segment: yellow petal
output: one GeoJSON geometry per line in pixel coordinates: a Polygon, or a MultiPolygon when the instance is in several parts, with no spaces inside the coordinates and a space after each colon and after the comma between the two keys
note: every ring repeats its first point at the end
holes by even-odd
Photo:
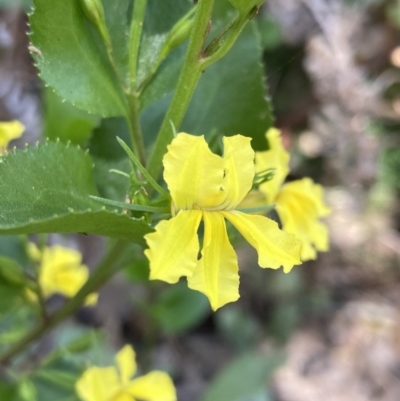
{"type": "Polygon", "coordinates": [[[113,397],[111,401],[136,401],[130,394],[125,391],[122,392],[117,395],[118,396],[113,397]]]}
{"type": "Polygon", "coordinates": [[[84,401],[109,401],[113,399],[112,397],[117,394],[121,387],[116,369],[112,367],[101,368],[93,367],[86,370],[75,385],[76,391],[80,398],[84,401]]]}
{"type": "Polygon", "coordinates": [[[100,295],[96,293],[92,293],[88,295],[85,300],[85,306],[93,307],[96,306],[96,305],[98,301],[98,295],[100,295]]]}
{"type": "Polygon", "coordinates": [[[283,229],[288,232],[295,234],[297,238],[301,241],[301,260],[311,260],[316,258],[316,253],[315,248],[320,251],[327,251],[329,247],[328,231],[326,226],[317,220],[319,217],[324,216],[330,212],[329,208],[323,203],[322,196],[322,187],[314,183],[309,178],[294,181],[284,185],[277,198],[277,210],[281,220],[283,229]]]}
{"type": "Polygon", "coordinates": [[[272,128],[266,134],[270,149],[263,152],[257,152],[255,157],[256,163],[256,173],[264,171],[268,169],[274,169],[274,175],[272,179],[264,183],[259,186],[260,191],[265,194],[267,203],[273,204],[278,193],[289,171],[289,167],[288,166],[290,157],[288,152],[283,147],[279,130],[272,128]]]}
{"type": "Polygon", "coordinates": [[[157,279],[165,281],[169,283],[175,283],[183,276],[190,276],[195,268],[199,251],[199,242],[197,232],[202,216],[202,212],[198,210],[193,210],[189,211],[181,211],[174,217],[167,221],[161,221],[155,228],[155,232],[144,236],[149,248],[144,252],[150,262],[150,279],[157,279]]]}
{"type": "Polygon", "coordinates": [[[134,375],[136,372],[137,367],[136,362],[136,357],[135,353],[133,349],[130,345],[125,345],[117,354],[115,358],[120,375],[122,384],[126,385],[134,375]]]}
{"type": "Polygon", "coordinates": [[[81,254],[75,250],[56,245],[44,250],[41,264],[39,281],[42,289],[46,297],[51,295],[57,293],[70,297],[74,296],[85,283],[89,276],[89,270],[85,265],[81,265],[81,254]]]}
{"type": "Polygon", "coordinates": [[[206,208],[219,205],[224,198],[224,194],[221,190],[224,177],[224,162],[222,158],[212,153],[209,148],[203,136],[196,136],[180,133],[177,136],[168,147],[168,151],[163,160],[164,170],[164,178],[167,184],[176,210],[191,210],[196,205],[200,208],[206,208]]]}
{"type": "Polygon", "coordinates": [[[224,185],[224,189],[226,193],[226,198],[223,204],[222,208],[227,209],[233,209],[239,204],[252,188],[255,171],[254,160],[255,155],[250,143],[252,139],[241,135],[235,135],[235,136],[223,138],[224,148],[225,176],[224,185]]]}
{"type": "Polygon", "coordinates": [[[225,217],[235,226],[244,237],[258,252],[258,262],[261,267],[266,267],[276,269],[283,266],[285,272],[289,272],[294,265],[301,264],[300,257],[300,244],[293,235],[280,230],[277,223],[263,216],[245,214],[237,211],[230,212],[222,212],[225,217]]]}
{"type": "Polygon", "coordinates": [[[166,373],[158,371],[153,371],[153,372],[133,380],[128,389],[129,393],[136,398],[145,401],[175,401],[177,400],[175,387],[170,377],[166,373]]]}
{"type": "Polygon", "coordinates": [[[239,285],[238,264],[236,254],[229,241],[223,215],[219,212],[204,212],[203,217],[205,226],[204,235],[204,242],[201,257],[192,276],[188,278],[188,286],[192,289],[197,290],[205,294],[208,298],[213,309],[216,310],[227,303],[236,301],[239,297],[239,285]]]}
{"type": "Polygon", "coordinates": [[[24,125],[22,124],[18,121],[12,121],[10,122],[4,122],[0,123],[0,149],[5,149],[8,145],[11,140],[19,138],[21,136],[25,129],[24,125]]]}

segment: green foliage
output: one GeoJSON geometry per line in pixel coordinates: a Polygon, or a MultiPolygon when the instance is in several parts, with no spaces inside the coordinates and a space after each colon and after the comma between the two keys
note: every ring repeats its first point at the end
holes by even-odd
{"type": "Polygon", "coordinates": [[[89,195],[97,195],[93,180],[92,162],[89,156],[77,148],[59,143],[48,142],[35,148],[29,148],[24,151],[18,151],[3,158],[0,167],[0,205],[2,212],[0,219],[0,234],[23,234],[45,232],[60,232],[64,233],[75,232],[93,233],[101,235],[106,235],[135,242],[143,243],[143,235],[151,230],[149,226],[142,221],[130,218],[125,214],[120,214],[108,210],[102,205],[90,199],[89,195]],[[19,210],[18,214],[13,212],[19,210]]]}
{"type": "Polygon", "coordinates": [[[161,66],[154,75],[153,66],[157,64],[158,55],[168,37],[168,35],[174,24],[190,10],[191,2],[188,0],[165,0],[161,2],[157,0],[150,0],[148,6],[146,17],[144,23],[144,27],[139,59],[138,74],[139,82],[144,82],[147,78],[153,77],[145,89],[141,98],[141,108],[142,110],[158,101],[173,91],[178,79],[181,65],[185,52],[183,47],[178,47],[172,51],[161,66]]]}
{"type": "Polygon", "coordinates": [[[227,56],[206,70],[201,79],[183,123],[181,131],[193,133],[209,135],[216,132],[220,135],[231,136],[239,133],[253,138],[252,145],[257,150],[266,149],[265,133],[272,124],[272,117],[270,104],[265,95],[266,91],[264,77],[264,72],[260,61],[262,57],[262,49],[260,45],[260,37],[255,23],[250,23],[245,29],[227,56]]]}
{"type": "Polygon", "coordinates": [[[18,386],[15,384],[8,383],[6,382],[0,381],[0,398],[1,400],[14,401],[21,401],[17,399],[18,394],[18,386]]]}
{"type": "Polygon", "coordinates": [[[34,0],[35,9],[30,18],[32,33],[31,38],[32,44],[40,51],[33,54],[42,78],[57,91],[60,96],[76,106],[92,113],[104,116],[111,116],[124,115],[126,111],[126,104],[115,73],[112,68],[95,29],[87,19],[79,0],[66,1],[62,0],[34,0]]]}
{"type": "Polygon", "coordinates": [[[282,355],[278,354],[269,355],[269,356],[251,352],[243,355],[233,362],[219,374],[201,399],[201,401],[236,401],[259,400],[268,400],[267,383],[268,378],[282,361],[282,355]]]}
{"type": "Polygon", "coordinates": [[[253,8],[261,6],[261,4],[266,0],[229,0],[234,7],[240,12],[242,13],[246,13],[250,12],[253,8]]]}
{"type": "Polygon", "coordinates": [[[381,171],[382,181],[392,189],[400,190],[400,151],[398,147],[394,147],[388,149],[384,151],[381,157],[381,171]]]}
{"type": "Polygon", "coordinates": [[[225,340],[231,344],[236,348],[240,350],[247,350],[252,347],[255,342],[260,338],[261,329],[255,318],[250,314],[245,312],[237,305],[228,305],[227,307],[223,308],[216,313],[215,318],[216,326],[219,332],[225,340]]]}
{"type": "Polygon", "coordinates": [[[181,283],[170,287],[164,291],[151,308],[150,312],[152,316],[166,333],[173,334],[179,334],[189,330],[197,325],[211,312],[208,300],[204,295],[198,292],[189,290],[185,284],[181,283]]]}
{"type": "Polygon", "coordinates": [[[52,140],[60,139],[63,142],[70,142],[77,145],[85,145],[89,139],[93,130],[100,122],[100,118],[96,116],[83,111],[64,101],[51,90],[47,89],[45,92],[45,109],[46,115],[45,119],[44,136],[52,140]]]}

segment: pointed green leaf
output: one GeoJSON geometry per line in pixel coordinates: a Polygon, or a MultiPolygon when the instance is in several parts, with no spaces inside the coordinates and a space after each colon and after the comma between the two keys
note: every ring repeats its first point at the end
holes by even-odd
{"type": "Polygon", "coordinates": [[[44,80],[57,91],[60,96],[78,107],[95,114],[106,116],[116,116],[125,114],[125,107],[124,98],[115,73],[108,59],[107,54],[96,29],[86,16],[82,8],[79,0],[34,0],[34,11],[30,18],[30,24],[32,31],[31,40],[34,47],[33,56],[44,80]]]}
{"type": "Polygon", "coordinates": [[[0,234],[23,234],[49,232],[67,233],[78,232],[98,234],[128,240],[142,244],[144,235],[152,230],[144,221],[131,218],[125,214],[107,209],[102,204],[90,199],[88,195],[98,195],[93,182],[93,164],[90,156],[78,148],[60,143],[47,142],[35,148],[28,148],[24,151],[17,151],[4,157],[0,161],[0,234]]]}

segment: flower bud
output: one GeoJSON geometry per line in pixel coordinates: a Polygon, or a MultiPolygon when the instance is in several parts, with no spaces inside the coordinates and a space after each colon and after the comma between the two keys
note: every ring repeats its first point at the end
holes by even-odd
{"type": "Polygon", "coordinates": [[[80,0],[83,9],[85,14],[89,20],[93,23],[98,30],[104,41],[108,49],[111,45],[111,41],[107,26],[106,26],[104,9],[101,0],[80,0]]]}
{"type": "Polygon", "coordinates": [[[101,0],[81,0],[81,4],[84,11],[89,20],[98,28],[100,24],[104,24],[105,18],[103,4],[102,6],[101,0]]]}

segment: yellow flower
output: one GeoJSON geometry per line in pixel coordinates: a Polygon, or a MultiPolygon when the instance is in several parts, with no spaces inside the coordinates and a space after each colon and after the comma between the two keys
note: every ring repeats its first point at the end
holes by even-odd
{"type": "Polygon", "coordinates": [[[12,121],[10,122],[0,122],[0,154],[5,151],[10,141],[17,138],[21,137],[22,133],[24,132],[25,128],[19,121],[12,121]]]}
{"type": "Polygon", "coordinates": [[[263,216],[245,214],[236,208],[251,189],[255,172],[254,161],[254,152],[250,145],[251,139],[240,135],[224,138],[224,157],[213,154],[202,136],[196,136],[180,133],[172,142],[163,160],[164,170],[164,178],[168,186],[172,200],[171,208],[173,217],[167,221],[163,220],[156,227],[156,231],[145,236],[149,248],[144,252],[150,261],[151,279],[158,279],[171,283],[176,283],[182,275],[187,277],[189,287],[206,294],[214,311],[226,303],[236,301],[239,297],[239,286],[238,263],[235,252],[229,241],[225,223],[225,219],[231,222],[243,236],[258,252],[258,262],[260,266],[276,269],[283,265],[285,271],[290,271],[293,265],[300,264],[300,246],[295,237],[279,229],[277,223],[263,216]],[[204,239],[200,258],[199,253],[200,247],[197,232],[201,221],[204,221],[204,239]]]}
{"type": "Polygon", "coordinates": [[[275,172],[274,177],[270,180],[260,185],[259,188],[263,195],[267,204],[276,204],[276,209],[281,220],[283,230],[289,233],[295,234],[297,238],[301,241],[301,259],[304,261],[316,258],[316,250],[321,251],[327,251],[329,247],[328,232],[327,227],[322,223],[318,219],[329,214],[331,210],[323,203],[323,189],[321,185],[316,184],[309,178],[305,178],[284,184],[283,183],[289,171],[288,165],[290,157],[283,147],[280,135],[280,131],[276,129],[270,129],[267,133],[267,137],[270,147],[268,151],[256,153],[256,172],[260,172],[272,168],[275,172]]]}
{"type": "MultiPolygon", "coordinates": [[[[78,251],[57,245],[45,248],[42,254],[34,244],[28,244],[28,252],[30,257],[40,263],[39,276],[39,284],[43,293],[46,298],[54,294],[61,294],[67,297],[73,297],[81,288],[85,284],[89,277],[89,271],[87,266],[81,264],[82,256],[78,251]]],[[[90,294],[87,298],[86,305],[94,305],[97,301],[97,294],[90,294]]]]}
{"type": "Polygon", "coordinates": [[[80,398],[85,401],[176,401],[176,394],[173,382],[167,374],[160,371],[154,371],[136,379],[132,379],[136,371],[135,353],[131,346],[127,345],[116,354],[116,361],[117,367],[92,367],[86,370],[76,384],[76,390],[80,398]]]}

